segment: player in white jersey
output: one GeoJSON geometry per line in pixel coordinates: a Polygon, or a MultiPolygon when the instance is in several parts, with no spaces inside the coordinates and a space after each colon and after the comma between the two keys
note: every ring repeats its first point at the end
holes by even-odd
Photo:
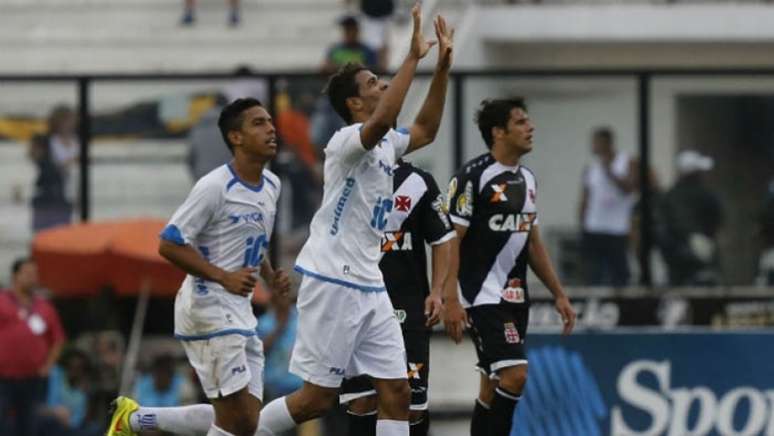
{"type": "Polygon", "coordinates": [[[197,373],[204,391],[212,404],[172,408],[146,408],[125,397],[119,397],[107,436],[135,435],[140,430],[155,429],[186,434],[253,436],[257,429],[263,389],[262,381],[264,357],[261,343],[256,334],[257,321],[252,311],[251,300],[257,272],[275,291],[287,293],[290,279],[282,270],[274,270],[265,255],[271,237],[280,189],[280,179],[264,167],[276,153],[276,133],[270,116],[256,99],[237,99],[224,108],[219,119],[219,126],[225,141],[235,157],[231,162],[212,171],[198,181],[185,201],[175,212],[161,235],[159,254],[188,273],[177,295],[175,303],[175,337],[181,340],[189,361],[197,373]]]}
{"type": "Polygon", "coordinates": [[[452,51],[452,31],[441,16],[434,22],[439,48],[438,62],[428,95],[413,125],[407,129],[393,129],[418,63],[435,43],[426,41],[421,31],[421,18],[419,6],[412,10],[414,25],[410,53],[389,85],[362,66],[349,64],[330,77],[327,90],[332,106],[349,125],[335,133],[325,149],[324,190],[322,205],[313,218],[308,239],[297,260],[296,270],[303,275],[297,303],[299,315],[298,330],[289,370],[304,380],[304,386],[296,392],[268,403],[262,412],[258,435],[277,435],[304,421],[320,416],[335,403],[343,378],[363,374],[370,376],[378,394],[379,412],[376,435],[381,436],[409,436],[409,397],[404,346],[400,327],[385,289],[379,265],[382,234],[392,207],[393,167],[400,157],[429,143],[435,138],[443,111],[452,51]]]}

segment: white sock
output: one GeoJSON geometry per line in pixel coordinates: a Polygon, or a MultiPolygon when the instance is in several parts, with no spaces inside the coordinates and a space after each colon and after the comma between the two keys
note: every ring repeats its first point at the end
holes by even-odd
{"type": "Polygon", "coordinates": [[[286,403],[286,397],[280,397],[270,402],[263,407],[260,414],[259,425],[257,433],[258,436],[275,436],[291,429],[297,425],[291,416],[286,403]]]}
{"type": "Polygon", "coordinates": [[[376,436],[409,436],[409,425],[408,421],[389,420],[385,419],[378,419],[376,427],[376,436]]]}
{"type": "Polygon", "coordinates": [[[206,434],[206,436],[234,436],[234,435],[218,427],[213,423],[210,427],[209,430],[206,434]]]}
{"type": "Polygon", "coordinates": [[[160,430],[168,432],[190,435],[207,435],[211,425],[214,421],[214,410],[212,406],[208,404],[198,404],[196,405],[177,407],[141,407],[130,416],[130,425],[132,430],[136,432],[147,430],[160,430]]]}

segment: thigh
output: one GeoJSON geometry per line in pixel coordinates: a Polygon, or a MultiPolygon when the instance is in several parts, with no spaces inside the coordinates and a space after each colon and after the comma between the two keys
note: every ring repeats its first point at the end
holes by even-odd
{"type": "Polygon", "coordinates": [[[346,370],[350,363],[358,336],[361,330],[366,328],[362,321],[363,314],[367,309],[359,295],[362,292],[305,276],[302,281],[297,304],[298,320],[296,339],[292,353],[289,371],[305,381],[317,386],[329,388],[338,388],[346,374],[346,370]]]}
{"type": "MultiPolygon", "coordinates": [[[[182,341],[183,347],[190,363],[196,372],[206,396],[210,399],[216,399],[220,397],[226,397],[247,387],[253,379],[252,369],[254,365],[248,362],[247,347],[249,337],[235,334],[219,336],[204,340],[182,341]]],[[[260,395],[255,398],[260,399],[260,395]]]]}
{"type": "Polygon", "coordinates": [[[475,344],[479,360],[477,366],[480,371],[490,377],[495,377],[499,369],[528,363],[524,344],[524,340],[527,333],[528,315],[528,305],[485,305],[469,308],[468,312],[471,323],[471,335],[475,344]]]}
{"type": "Polygon", "coordinates": [[[400,325],[395,315],[393,307],[386,292],[380,292],[362,295],[365,299],[370,300],[368,304],[371,309],[361,332],[357,339],[351,362],[347,369],[347,374],[352,376],[365,374],[377,379],[406,379],[406,352],[400,325]]]}
{"type": "Polygon", "coordinates": [[[248,383],[248,392],[259,400],[263,401],[263,393],[264,387],[263,380],[265,360],[263,349],[263,344],[257,336],[248,338],[246,349],[246,358],[247,364],[250,374],[250,379],[248,383]]]}

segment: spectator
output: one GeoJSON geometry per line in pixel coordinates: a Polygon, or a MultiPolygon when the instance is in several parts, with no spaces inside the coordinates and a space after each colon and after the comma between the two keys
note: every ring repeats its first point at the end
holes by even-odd
{"type": "Polygon", "coordinates": [[[295,306],[291,304],[287,297],[283,297],[276,293],[272,293],[270,309],[258,319],[257,331],[263,342],[265,356],[266,356],[264,377],[265,385],[264,403],[268,403],[271,399],[280,397],[290,393],[301,387],[303,380],[288,372],[288,366],[296,334],[297,324],[297,312],[295,306]]]}
{"type": "MultiPolygon", "coordinates": [[[[192,26],[196,20],[196,7],[195,0],[184,0],[184,12],[180,23],[185,26],[192,26]]],[[[239,26],[240,21],[240,0],[228,0],[229,6],[230,6],[228,18],[228,24],[233,27],[239,26]]]]}
{"type": "Polygon", "coordinates": [[[765,198],[759,216],[759,240],[761,241],[762,249],[759,261],[759,274],[758,283],[762,285],[774,286],[774,177],[769,183],[766,197],[765,198]]]}
{"type": "Polygon", "coordinates": [[[360,8],[363,15],[362,26],[363,42],[375,51],[377,55],[379,70],[386,71],[389,59],[389,26],[390,20],[395,10],[395,5],[393,0],[360,0],[360,8]]]}
{"type": "Polygon", "coordinates": [[[378,57],[375,51],[360,40],[360,31],[359,24],[356,18],[352,16],[345,16],[339,20],[339,24],[342,30],[342,40],[329,48],[322,66],[322,70],[323,74],[331,74],[347,63],[359,63],[364,65],[369,69],[373,71],[381,71],[378,62],[378,57]]]}
{"type": "Polygon", "coordinates": [[[12,287],[8,290],[0,291],[0,434],[5,435],[30,436],[36,435],[34,417],[37,410],[44,402],[46,397],[47,378],[51,369],[59,357],[64,339],[64,333],[56,311],[49,302],[34,294],[38,284],[37,268],[33,260],[27,259],[18,259],[12,265],[12,287]]]}
{"type": "Polygon", "coordinates": [[[90,372],[90,362],[88,356],[83,352],[77,349],[72,349],[63,354],[61,361],[61,366],[55,366],[52,370],[49,378],[47,403],[41,412],[41,417],[46,426],[40,429],[40,436],[52,434],[68,436],[98,436],[101,432],[101,426],[96,423],[88,421],[89,401],[87,376],[90,372]]]}
{"type": "Polygon", "coordinates": [[[594,286],[609,285],[620,287],[628,284],[630,275],[627,257],[632,208],[635,200],[634,193],[638,188],[636,162],[626,153],[616,151],[613,132],[608,128],[598,128],[592,134],[592,150],[595,160],[584,169],[579,216],[582,230],[582,245],[584,264],[585,284],[594,286]]]}
{"type": "Polygon", "coordinates": [[[230,103],[239,98],[244,98],[251,97],[263,102],[267,103],[268,95],[268,85],[266,80],[259,77],[255,77],[250,67],[243,65],[238,67],[234,73],[235,77],[223,90],[223,94],[225,98],[223,105],[230,103]]]}
{"type": "Polygon", "coordinates": [[[151,369],[151,373],[141,376],[135,389],[135,397],[138,402],[144,406],[151,407],[172,407],[182,405],[186,387],[184,378],[176,372],[174,357],[168,354],[161,354],[154,359],[151,369]]]}
{"type": "Polygon", "coordinates": [[[665,193],[662,203],[665,233],[661,243],[663,255],[667,265],[670,286],[680,286],[713,285],[718,283],[717,235],[722,225],[723,217],[722,207],[717,194],[707,187],[704,181],[704,173],[714,168],[714,159],[693,150],[684,150],[677,154],[676,165],[679,177],[675,185],[665,193]]]}
{"type": "Polygon", "coordinates": [[[76,133],[77,118],[73,110],[69,106],[60,105],[53,109],[48,120],[48,134],[34,137],[30,144],[29,155],[35,164],[38,170],[32,202],[33,214],[33,230],[37,231],[57,225],[70,223],[72,215],[72,207],[75,191],[75,179],[72,174],[77,166],[79,158],[79,143],[76,133]]]}
{"type": "Polygon", "coordinates": [[[216,106],[205,113],[191,129],[188,136],[189,146],[189,153],[188,157],[189,171],[194,182],[199,180],[202,177],[217,167],[225,164],[231,160],[232,156],[229,150],[223,143],[223,139],[217,124],[218,118],[222,109],[225,104],[225,98],[219,98],[216,103],[216,106]]]}

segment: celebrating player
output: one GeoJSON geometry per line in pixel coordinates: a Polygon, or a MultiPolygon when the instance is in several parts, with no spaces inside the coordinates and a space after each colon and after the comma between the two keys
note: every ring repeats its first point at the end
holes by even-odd
{"type": "Polygon", "coordinates": [[[185,201],[174,214],[161,235],[159,254],[188,273],[177,295],[175,303],[175,337],[181,340],[186,353],[201,382],[202,388],[212,404],[170,408],[145,408],[126,397],[118,397],[107,436],[126,436],[147,429],[158,429],[174,433],[218,435],[253,436],[257,428],[263,388],[262,380],[264,360],[262,344],[256,335],[256,322],[250,301],[257,273],[276,291],[287,293],[290,280],[285,272],[273,269],[264,253],[271,237],[280,189],[280,180],[263,166],[276,154],[276,134],[270,115],[256,99],[237,99],[224,108],[218,122],[224,140],[234,156],[233,161],[212,171],[198,181],[185,201]]]}
{"type": "Polygon", "coordinates": [[[522,157],[531,151],[534,127],[522,98],[485,100],[477,114],[478,127],[489,151],[466,164],[451,180],[449,188],[449,212],[459,238],[452,240],[450,278],[447,282],[444,320],[447,332],[458,343],[461,339],[463,330],[469,319],[479,361],[477,366],[481,373],[480,389],[471,424],[471,436],[505,436],[510,434],[514,411],[526,381],[527,361],[524,344],[528,321],[529,299],[526,277],[528,264],[553,295],[556,308],[563,320],[565,335],[572,331],[576,316],[554,270],[540,235],[536,205],[537,188],[534,173],[520,163],[522,157]],[[457,293],[457,281],[458,277],[461,297],[457,293]]]}
{"type": "Polygon", "coordinates": [[[441,16],[434,22],[439,48],[438,62],[428,95],[413,125],[408,129],[393,129],[418,63],[435,43],[426,41],[421,31],[421,17],[419,6],[413,8],[413,33],[410,52],[389,85],[362,66],[348,64],[330,78],[327,90],[332,106],[349,125],[333,135],[325,150],[323,201],[310,226],[310,236],[299,255],[295,269],[303,275],[297,302],[299,315],[297,336],[289,370],[304,380],[304,386],[296,392],[268,403],[262,412],[259,435],[276,435],[302,422],[320,416],[334,404],[343,378],[365,374],[370,376],[378,395],[379,411],[376,434],[380,436],[408,436],[409,386],[407,382],[405,350],[399,324],[395,317],[379,267],[381,239],[392,209],[393,167],[400,157],[429,143],[435,138],[443,112],[452,52],[452,31],[441,16]]]}
{"type": "MultiPolygon", "coordinates": [[[[446,212],[444,199],[432,175],[400,159],[394,173],[393,209],[389,217],[382,242],[383,256],[379,265],[384,277],[386,288],[402,328],[407,357],[408,377],[411,390],[410,411],[410,436],[427,436],[429,427],[428,400],[429,348],[431,327],[438,322],[442,306],[442,289],[448,274],[450,240],[456,236],[446,212]],[[425,242],[432,246],[432,283],[428,287],[425,242]]],[[[377,404],[372,384],[365,376],[344,381],[341,402],[349,402],[349,436],[370,436],[375,434],[377,404]]]]}

